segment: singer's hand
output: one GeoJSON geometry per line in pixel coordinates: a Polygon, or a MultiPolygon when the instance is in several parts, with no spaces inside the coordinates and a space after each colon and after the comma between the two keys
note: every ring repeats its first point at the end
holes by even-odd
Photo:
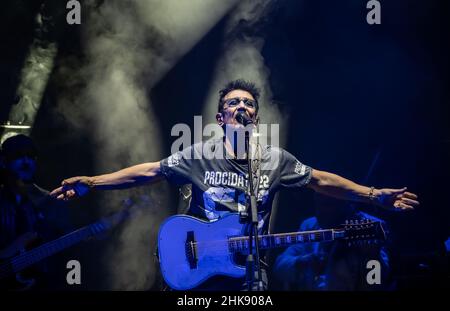
{"type": "Polygon", "coordinates": [[[93,185],[91,177],[83,176],[74,177],[64,180],[61,184],[62,186],[53,190],[50,194],[53,197],[59,200],[67,200],[83,196],[89,192],[93,185]]]}
{"type": "Polygon", "coordinates": [[[377,200],[377,204],[382,207],[388,210],[396,211],[411,210],[418,206],[419,206],[418,196],[416,194],[406,191],[407,189],[406,187],[399,189],[390,189],[384,188],[378,190],[377,200]]]}

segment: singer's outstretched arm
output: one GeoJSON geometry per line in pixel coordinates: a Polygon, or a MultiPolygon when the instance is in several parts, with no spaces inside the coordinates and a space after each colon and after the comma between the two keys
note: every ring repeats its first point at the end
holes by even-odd
{"type": "Polygon", "coordinates": [[[313,169],[311,181],[308,186],[317,192],[340,199],[359,202],[372,203],[387,209],[394,210],[409,210],[419,205],[417,194],[411,193],[406,191],[406,187],[398,189],[391,189],[387,188],[377,189],[360,185],[352,181],[332,173],[313,169]]]}
{"type": "Polygon", "coordinates": [[[61,186],[50,193],[50,195],[59,199],[70,199],[78,196],[82,196],[92,189],[98,189],[102,190],[113,189],[121,189],[133,187],[155,182],[164,179],[160,169],[160,161],[145,163],[129,167],[112,173],[95,176],[79,176],[70,178],[63,181],[61,186]]]}

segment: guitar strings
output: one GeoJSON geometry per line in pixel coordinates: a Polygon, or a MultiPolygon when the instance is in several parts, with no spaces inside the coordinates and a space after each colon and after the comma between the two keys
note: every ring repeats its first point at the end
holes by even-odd
{"type": "Polygon", "coordinates": [[[74,242],[80,238],[84,238],[88,236],[90,228],[86,228],[86,230],[81,230],[77,232],[72,233],[55,240],[42,245],[24,254],[12,258],[10,262],[12,266],[12,270],[20,270],[26,267],[35,262],[34,258],[42,256],[44,258],[48,255],[52,253],[51,249],[55,247],[58,252],[58,244],[64,243],[69,244],[74,242]]]}
{"type": "MultiPolygon", "coordinates": [[[[264,235],[259,237],[258,242],[259,247],[269,247],[275,244],[277,246],[282,246],[286,244],[295,243],[302,243],[313,242],[318,237],[323,239],[325,233],[333,231],[330,229],[323,230],[307,231],[300,233],[285,233],[273,235],[264,235]],[[273,243],[272,241],[278,237],[282,239],[278,242],[273,243]],[[292,237],[286,243],[286,237],[292,237]],[[307,236],[310,238],[306,239],[302,236],[307,236]],[[311,239],[311,235],[314,235],[314,239],[311,239]],[[298,237],[302,237],[300,240],[298,237]],[[268,243],[264,243],[265,240],[268,243]]],[[[241,250],[246,250],[249,246],[248,237],[234,237],[224,240],[214,240],[194,242],[188,242],[190,245],[202,247],[208,247],[208,249],[218,249],[218,247],[222,248],[225,243],[227,244],[228,248],[231,248],[236,251],[241,250]]]]}

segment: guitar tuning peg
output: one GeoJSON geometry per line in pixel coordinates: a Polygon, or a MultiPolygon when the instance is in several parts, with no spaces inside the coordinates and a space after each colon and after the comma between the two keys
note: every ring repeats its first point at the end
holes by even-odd
{"type": "Polygon", "coordinates": [[[345,220],[345,224],[348,225],[349,223],[349,221],[347,220],[345,220]]]}
{"type": "Polygon", "coordinates": [[[351,226],[354,222],[353,220],[350,220],[350,221],[351,226]]]}

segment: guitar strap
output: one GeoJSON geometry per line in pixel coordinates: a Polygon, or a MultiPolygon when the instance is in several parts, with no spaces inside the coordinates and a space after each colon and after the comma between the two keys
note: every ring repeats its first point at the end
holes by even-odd
{"type": "Polygon", "coordinates": [[[187,184],[183,185],[179,188],[180,200],[177,212],[177,214],[187,214],[189,210],[192,198],[192,184],[187,184]]]}

